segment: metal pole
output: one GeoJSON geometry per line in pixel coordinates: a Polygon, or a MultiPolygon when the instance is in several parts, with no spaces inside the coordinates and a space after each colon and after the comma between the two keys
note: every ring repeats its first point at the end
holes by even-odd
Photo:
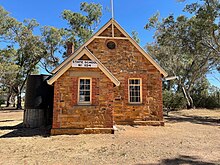
{"type": "Polygon", "coordinates": [[[111,0],[111,5],[112,15],[112,19],[114,19],[114,7],[113,0],[111,0]]]}

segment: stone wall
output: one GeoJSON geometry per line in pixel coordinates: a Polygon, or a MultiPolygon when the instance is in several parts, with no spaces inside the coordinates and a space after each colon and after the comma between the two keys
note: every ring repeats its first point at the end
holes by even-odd
{"type": "MultiPolygon", "coordinates": [[[[134,45],[132,45],[128,39],[110,39],[116,43],[116,49],[111,50],[107,48],[106,43],[110,40],[108,39],[99,38],[90,43],[87,47],[110,71],[120,82],[120,86],[116,87],[98,68],[94,69],[90,68],[71,68],[62,75],[54,84],[54,97],[53,128],[51,132],[53,134],[67,134],[90,133],[112,133],[113,124],[147,125],[163,125],[162,100],[162,82],[160,73],[139,51],[134,45]],[[87,106],[77,105],[78,81],[78,77],[92,77],[92,105],[87,106]],[[128,78],[142,78],[142,104],[130,104],[128,101],[128,78]]],[[[111,37],[111,25],[100,35],[111,37]]],[[[119,30],[115,29],[115,36],[120,37],[125,37],[119,30]]]]}
{"type": "Polygon", "coordinates": [[[90,133],[112,133],[113,121],[113,113],[112,109],[113,103],[113,83],[98,69],[90,69],[80,68],[82,69],[75,68],[71,68],[63,74],[54,84],[54,100],[53,117],[52,134],[67,134],[90,133]],[[92,77],[92,105],[77,105],[78,93],[78,77],[92,77]]]}
{"type": "MultiPolygon", "coordinates": [[[[152,125],[163,125],[162,100],[162,84],[161,75],[157,69],[142,55],[136,47],[131,44],[129,40],[124,39],[110,40],[116,42],[116,49],[111,50],[107,48],[106,44],[110,39],[103,39],[95,39],[88,47],[99,60],[109,69],[120,82],[120,87],[114,89],[114,104],[113,108],[114,112],[114,120],[116,124],[129,124],[152,125]],[[128,103],[128,78],[142,78],[142,104],[137,105],[133,105],[128,103]]],[[[111,29],[110,27],[103,32],[102,36],[111,36],[111,29]]],[[[122,36],[119,30],[115,30],[117,36],[122,36]]]]}

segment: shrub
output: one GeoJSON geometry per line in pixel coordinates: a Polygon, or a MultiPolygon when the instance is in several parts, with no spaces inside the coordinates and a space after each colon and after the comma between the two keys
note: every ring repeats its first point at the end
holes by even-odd
{"type": "Polygon", "coordinates": [[[0,106],[6,102],[4,100],[0,98],[0,106]]]}
{"type": "Polygon", "coordinates": [[[219,98],[218,98],[214,95],[207,95],[209,96],[203,95],[194,95],[193,97],[194,101],[194,105],[198,108],[205,108],[209,109],[220,108],[220,105],[219,98]]]}
{"type": "Polygon", "coordinates": [[[186,108],[186,102],[184,97],[182,93],[177,92],[175,93],[172,91],[164,90],[163,93],[163,104],[165,108],[176,109],[182,108],[186,108]]]}

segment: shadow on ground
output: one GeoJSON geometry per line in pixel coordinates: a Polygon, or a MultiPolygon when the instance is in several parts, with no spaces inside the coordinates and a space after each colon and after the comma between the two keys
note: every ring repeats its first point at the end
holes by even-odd
{"type": "Polygon", "coordinates": [[[11,122],[16,120],[1,120],[0,123],[3,122],[11,122]]]}
{"type": "Polygon", "coordinates": [[[215,165],[219,164],[214,162],[200,161],[202,160],[198,157],[190,156],[182,155],[177,156],[179,157],[173,158],[163,159],[159,162],[161,163],[153,164],[155,163],[149,164],[135,164],[138,165],[159,165],[157,164],[164,165],[180,165],[184,164],[191,165],[215,165]]]}
{"type": "Polygon", "coordinates": [[[163,117],[165,118],[166,122],[170,123],[181,122],[190,122],[196,124],[211,125],[216,126],[220,125],[220,120],[219,118],[217,119],[205,116],[201,117],[202,116],[194,116],[180,115],[182,116],[178,115],[171,115],[163,117]]]}
{"type": "Polygon", "coordinates": [[[23,123],[20,123],[20,124],[13,126],[0,126],[0,130],[5,130],[12,131],[1,136],[0,137],[1,138],[5,138],[22,137],[28,137],[39,136],[46,137],[50,136],[50,127],[34,128],[27,128],[23,127],[23,123]]]}

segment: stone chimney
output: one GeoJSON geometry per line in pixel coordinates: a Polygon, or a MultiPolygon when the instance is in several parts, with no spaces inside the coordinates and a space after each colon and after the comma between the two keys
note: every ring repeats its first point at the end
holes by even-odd
{"type": "Polygon", "coordinates": [[[67,42],[66,43],[66,55],[67,57],[71,55],[74,51],[74,43],[69,41],[67,42]]]}

